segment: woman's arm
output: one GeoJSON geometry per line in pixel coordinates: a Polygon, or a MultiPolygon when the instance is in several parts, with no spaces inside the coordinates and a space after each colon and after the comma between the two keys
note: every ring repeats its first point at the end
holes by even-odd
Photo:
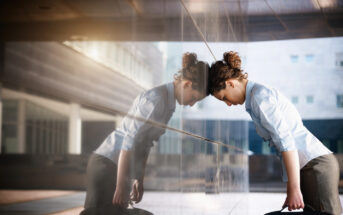
{"type": "Polygon", "coordinates": [[[297,151],[283,151],[282,154],[288,177],[287,188],[287,197],[283,206],[288,206],[289,211],[297,209],[304,208],[304,204],[303,199],[300,188],[300,171],[298,153],[297,151]]]}
{"type": "Polygon", "coordinates": [[[145,154],[144,153],[143,163],[141,167],[142,169],[139,170],[138,175],[136,172],[136,179],[132,185],[131,200],[138,204],[141,200],[143,196],[144,192],[144,178],[147,161],[150,150],[147,150],[145,154]]]}
{"type": "Polygon", "coordinates": [[[282,154],[283,159],[286,169],[288,178],[287,189],[287,197],[284,204],[288,206],[290,211],[291,210],[297,209],[305,207],[304,206],[302,195],[300,189],[300,174],[299,159],[297,149],[294,138],[287,123],[286,117],[296,117],[292,115],[286,115],[279,109],[278,101],[271,91],[267,90],[263,90],[251,99],[251,105],[255,114],[260,118],[260,122],[261,126],[265,128],[269,133],[271,137],[273,142],[282,154]]]}
{"type": "Polygon", "coordinates": [[[130,163],[131,151],[129,151],[121,150],[118,161],[118,165],[117,178],[116,188],[112,202],[114,204],[119,205],[123,207],[127,207],[129,199],[129,180],[130,182],[129,175],[129,169],[130,163]]]}

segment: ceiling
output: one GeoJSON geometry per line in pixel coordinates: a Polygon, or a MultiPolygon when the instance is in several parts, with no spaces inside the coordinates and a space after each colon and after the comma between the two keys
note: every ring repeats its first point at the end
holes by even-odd
{"type": "Polygon", "coordinates": [[[0,41],[54,41],[77,40],[102,40],[125,41],[200,41],[204,38],[209,41],[256,41],[343,36],[343,0],[100,0],[34,0],[30,1],[24,0],[1,0],[0,5],[0,41]]]}

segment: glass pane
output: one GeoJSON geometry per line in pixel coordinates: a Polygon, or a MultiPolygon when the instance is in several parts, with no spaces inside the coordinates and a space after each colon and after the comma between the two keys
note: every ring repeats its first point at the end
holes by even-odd
{"type": "Polygon", "coordinates": [[[26,102],[25,109],[26,109],[25,113],[26,123],[25,121],[26,129],[26,153],[33,154],[39,153],[46,154],[61,154],[60,148],[66,148],[67,144],[68,144],[66,140],[62,141],[59,141],[61,135],[64,136],[68,133],[67,126],[62,129],[58,128],[59,123],[68,123],[68,118],[63,115],[50,110],[36,104],[30,102],[26,102]]]}
{"type": "Polygon", "coordinates": [[[5,99],[4,101],[3,99],[3,122],[6,123],[17,123],[18,115],[18,101],[14,100],[9,100],[5,99]]]}
{"type": "Polygon", "coordinates": [[[2,145],[1,143],[2,150],[0,150],[4,153],[18,153],[19,148],[18,143],[18,111],[18,101],[14,100],[10,100],[4,99],[2,102],[2,106],[3,110],[2,114],[3,118],[2,125],[2,133],[1,131],[2,137],[2,145]]]}

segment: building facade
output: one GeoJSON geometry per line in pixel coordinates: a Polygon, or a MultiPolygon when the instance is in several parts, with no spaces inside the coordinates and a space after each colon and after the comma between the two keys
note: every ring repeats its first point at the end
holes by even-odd
{"type": "Polygon", "coordinates": [[[2,117],[1,153],[6,154],[72,154],[91,153],[113,129],[127,111],[133,100],[141,91],[157,85],[161,83],[161,76],[160,72],[162,68],[160,52],[153,43],[137,43],[91,42],[66,42],[62,43],[50,42],[10,42],[4,44],[1,74],[1,91],[2,117]],[[90,134],[95,128],[98,132],[90,134]]]}

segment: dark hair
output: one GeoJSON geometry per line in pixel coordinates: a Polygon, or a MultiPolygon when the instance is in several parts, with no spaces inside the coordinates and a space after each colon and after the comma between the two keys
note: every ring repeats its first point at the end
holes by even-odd
{"type": "Polygon", "coordinates": [[[225,83],[228,79],[235,78],[240,80],[245,79],[248,77],[248,73],[243,73],[243,71],[241,68],[241,60],[237,52],[229,51],[231,52],[225,52],[223,55],[223,60],[212,63],[210,70],[209,75],[208,85],[209,93],[213,95],[214,93],[223,89],[225,89],[226,85],[225,83]]]}
{"type": "Polygon", "coordinates": [[[174,76],[175,81],[176,80],[180,80],[184,79],[188,80],[192,82],[192,88],[195,90],[199,91],[199,92],[207,95],[209,94],[208,87],[208,82],[209,64],[203,61],[198,61],[197,59],[197,55],[194,53],[190,53],[188,52],[183,55],[182,60],[182,69],[177,72],[174,76]]]}

